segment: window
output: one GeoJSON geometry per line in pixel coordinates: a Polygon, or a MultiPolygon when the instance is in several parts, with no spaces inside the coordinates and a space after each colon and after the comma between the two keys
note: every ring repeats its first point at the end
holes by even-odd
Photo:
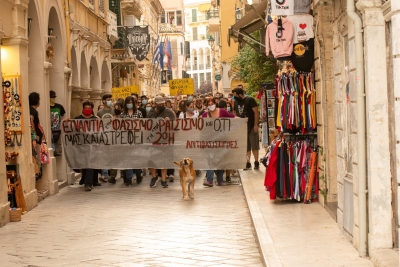
{"type": "Polygon", "coordinates": [[[168,12],[167,13],[167,23],[172,24],[176,25],[174,24],[176,24],[176,20],[175,11],[170,11],[168,12]]]}
{"type": "Polygon", "coordinates": [[[194,41],[198,40],[198,31],[197,27],[193,27],[192,29],[193,33],[193,37],[192,35],[193,38],[193,42],[194,41]]]}
{"type": "Polygon", "coordinates": [[[211,83],[211,73],[206,73],[206,81],[210,83],[211,83]]]}
{"type": "Polygon", "coordinates": [[[193,74],[194,84],[194,88],[195,90],[198,89],[198,74],[193,74]]]}
{"type": "Polygon", "coordinates": [[[209,26],[206,26],[206,39],[208,40],[210,36],[209,31],[209,26]]]}
{"type": "Polygon", "coordinates": [[[192,9],[192,22],[197,22],[197,9],[192,9]]]}
{"type": "Polygon", "coordinates": [[[105,9],[104,8],[104,0],[99,0],[98,4],[99,2],[99,10],[104,13],[105,9]]]}
{"type": "Polygon", "coordinates": [[[180,43],[180,51],[182,56],[184,52],[183,46],[183,44],[181,41],[180,43]]]}
{"type": "Polygon", "coordinates": [[[200,73],[200,83],[201,85],[204,81],[205,76],[204,73],[200,73]]]}
{"type": "Polygon", "coordinates": [[[210,13],[211,12],[207,11],[205,13],[205,20],[209,20],[210,18],[210,13]]]}
{"type": "Polygon", "coordinates": [[[176,12],[176,25],[178,26],[182,26],[182,12],[183,11],[179,10],[177,11],[176,12]]]}
{"type": "Polygon", "coordinates": [[[165,17],[165,13],[162,13],[161,16],[161,23],[166,23],[165,17]]]}
{"type": "Polygon", "coordinates": [[[163,84],[168,83],[168,81],[173,79],[172,75],[172,71],[166,70],[162,71],[161,72],[161,83],[163,84]]]}

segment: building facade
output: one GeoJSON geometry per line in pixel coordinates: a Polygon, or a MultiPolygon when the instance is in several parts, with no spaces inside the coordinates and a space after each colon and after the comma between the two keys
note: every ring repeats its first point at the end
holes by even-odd
{"type": "Polygon", "coordinates": [[[162,92],[167,95],[170,95],[168,82],[172,79],[188,78],[186,71],[186,62],[188,52],[187,51],[185,39],[185,27],[184,4],[184,0],[173,0],[164,2],[163,3],[164,12],[161,15],[159,29],[159,42],[164,44],[168,41],[170,44],[172,54],[171,57],[171,69],[167,68],[168,61],[168,57],[164,56],[164,68],[160,72],[159,78],[161,85],[160,87],[162,92]]]}
{"type": "MultiPolygon", "coordinates": [[[[48,141],[51,135],[49,91],[54,89],[57,93],[57,102],[64,104],[68,112],[68,77],[70,73],[67,58],[67,39],[65,27],[64,9],[64,1],[36,1],[1,1],[0,22],[0,34],[1,46],[0,69],[3,81],[12,81],[12,86],[8,89],[18,104],[14,104],[19,115],[12,118],[13,122],[21,127],[21,131],[11,132],[16,140],[16,144],[5,147],[5,151],[20,153],[15,163],[6,163],[4,153],[0,153],[0,175],[4,178],[6,174],[6,168],[15,165],[20,178],[28,211],[34,208],[38,202],[38,189],[53,194],[58,193],[58,183],[66,180],[65,175],[58,176],[56,169],[58,165],[54,156],[50,156],[50,163],[43,166],[43,176],[36,183],[32,152],[28,95],[32,92],[37,92],[41,95],[40,105],[38,109],[40,121],[48,141]]],[[[7,194],[7,179],[0,179],[0,227],[9,221],[9,209],[10,205],[7,194]]],[[[1,123],[0,128],[2,132],[11,125],[1,123]]],[[[0,138],[0,143],[5,146],[3,134],[0,138]]],[[[3,102],[7,100],[2,93],[1,98],[3,102]]],[[[3,108],[0,115],[4,118],[3,108]]],[[[64,175],[67,169],[63,169],[64,175]]]]}
{"type": "Polygon", "coordinates": [[[226,95],[239,84],[243,84],[231,69],[230,63],[239,51],[238,43],[232,42],[228,43],[229,29],[240,17],[244,12],[245,3],[242,1],[233,0],[219,1],[212,0],[211,3],[209,26],[209,33],[214,36],[215,42],[212,49],[214,52],[213,56],[216,60],[213,70],[213,76],[216,82],[215,86],[218,91],[226,95]]]}
{"type": "Polygon", "coordinates": [[[160,84],[159,79],[159,67],[153,63],[155,47],[158,39],[159,29],[159,18],[163,12],[163,8],[159,0],[128,1],[110,1],[110,9],[117,14],[118,40],[113,45],[111,58],[113,71],[112,78],[113,88],[132,86],[137,87],[138,94],[147,95],[154,95],[158,93],[160,84]],[[138,25],[141,28],[148,29],[149,41],[148,51],[144,58],[139,58],[134,55],[134,51],[129,48],[131,46],[127,37],[127,30],[138,25]]]}
{"type": "Polygon", "coordinates": [[[209,30],[208,22],[210,17],[210,11],[211,5],[208,0],[193,1],[187,0],[185,2],[185,31],[186,41],[189,42],[190,52],[190,57],[186,64],[187,73],[194,79],[194,86],[196,91],[203,83],[213,84],[214,80],[212,76],[212,52],[209,40],[211,36],[208,32],[209,30]]]}

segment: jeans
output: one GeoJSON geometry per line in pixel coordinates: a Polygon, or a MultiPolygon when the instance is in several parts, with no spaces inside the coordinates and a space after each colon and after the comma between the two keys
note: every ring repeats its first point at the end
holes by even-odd
{"type": "MultiPolygon", "coordinates": [[[[206,176],[207,180],[212,182],[213,180],[214,174],[214,170],[207,170],[206,172],[206,176]]],[[[216,170],[217,180],[218,182],[222,182],[223,180],[223,178],[224,170],[216,170]]]]}
{"type": "Polygon", "coordinates": [[[102,169],[101,172],[101,176],[104,177],[108,177],[109,176],[108,171],[108,169],[102,169]]]}
{"type": "Polygon", "coordinates": [[[136,175],[136,177],[137,179],[141,177],[142,170],[140,169],[126,169],[125,172],[125,177],[127,180],[131,180],[133,176],[134,172],[136,175]]]}

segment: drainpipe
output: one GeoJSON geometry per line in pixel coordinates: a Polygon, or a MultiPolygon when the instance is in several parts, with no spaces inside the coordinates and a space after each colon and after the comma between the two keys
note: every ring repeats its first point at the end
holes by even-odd
{"type": "Polygon", "coordinates": [[[366,129],[365,122],[366,118],[365,103],[364,72],[363,34],[362,24],[362,20],[355,11],[355,0],[347,0],[347,14],[354,24],[355,40],[356,70],[357,112],[357,134],[358,146],[357,150],[358,158],[358,212],[359,240],[359,244],[358,248],[360,257],[365,257],[367,254],[367,200],[366,177],[366,129]]]}

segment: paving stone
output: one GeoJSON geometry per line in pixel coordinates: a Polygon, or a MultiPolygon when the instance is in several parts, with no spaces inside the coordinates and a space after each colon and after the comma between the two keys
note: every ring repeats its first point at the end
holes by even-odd
{"type": "Polygon", "coordinates": [[[199,266],[247,266],[254,267],[263,266],[247,206],[241,186],[232,186],[205,188],[202,184],[204,172],[197,177],[195,189],[195,200],[183,201],[179,181],[169,184],[169,188],[165,189],[158,184],[156,188],[149,188],[150,179],[147,175],[141,184],[127,187],[119,181],[114,185],[106,183],[99,187],[95,187],[91,192],[85,192],[82,186],[74,185],[65,187],[57,195],[45,198],[36,208],[23,216],[21,222],[8,224],[0,229],[0,251],[1,267],[28,266],[52,267],[59,266],[89,267],[100,266],[176,267],[199,266]]]}

